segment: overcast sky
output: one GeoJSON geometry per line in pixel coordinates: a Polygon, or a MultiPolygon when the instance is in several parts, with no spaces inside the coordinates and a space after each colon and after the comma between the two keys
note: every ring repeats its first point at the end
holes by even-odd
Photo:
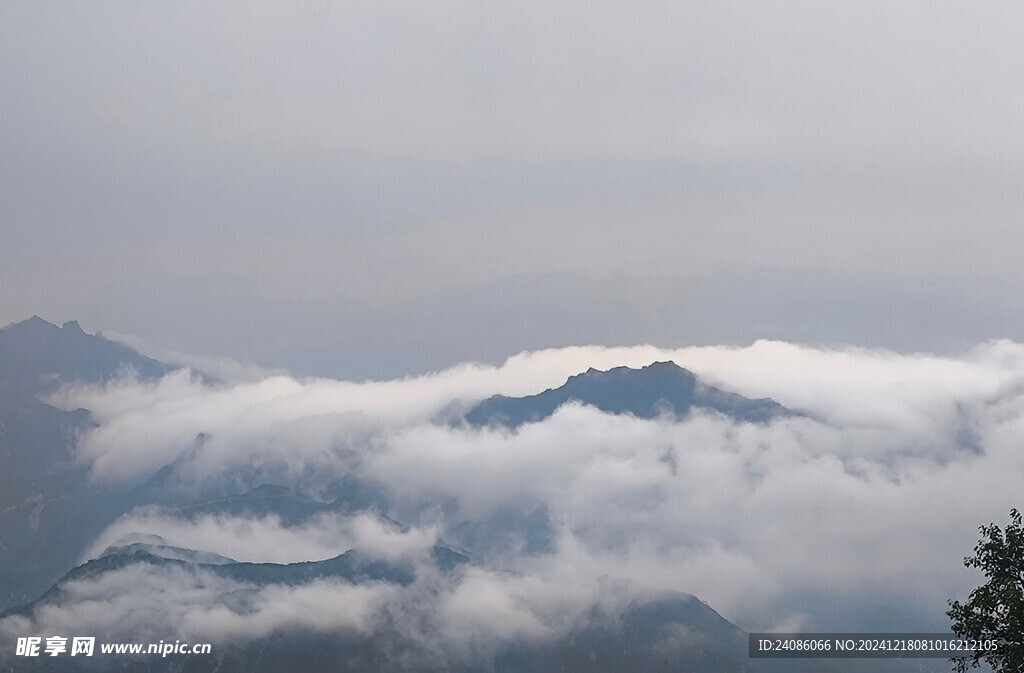
{"type": "Polygon", "coordinates": [[[908,350],[952,350],[995,337],[1024,338],[1023,249],[1024,52],[1020,3],[904,2],[463,2],[397,3],[376,1],[331,3],[1,3],[0,10],[0,324],[38,314],[54,322],[80,318],[86,329],[129,335],[155,348],[349,377],[387,376],[436,368],[467,359],[496,361],[523,349],[584,343],[747,343],[761,336],[817,343],[851,343],[908,350]]]}

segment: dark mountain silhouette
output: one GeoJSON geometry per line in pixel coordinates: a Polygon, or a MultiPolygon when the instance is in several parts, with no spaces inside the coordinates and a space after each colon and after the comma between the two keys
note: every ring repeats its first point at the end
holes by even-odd
{"type": "MultiPolygon", "coordinates": [[[[232,474],[213,494],[179,489],[175,463],[169,464],[139,486],[97,485],[89,481],[87,466],[76,461],[72,451],[76,434],[91,426],[89,410],[64,411],[48,404],[43,400],[63,383],[102,383],[130,373],[141,380],[152,380],[173,371],[173,367],[141,355],[129,347],[83,332],[75,321],[59,327],[36,317],[0,329],[0,569],[0,609],[38,596],[78,561],[89,544],[116,518],[141,505],[158,504],[180,510],[181,515],[194,516],[206,513],[262,516],[273,513],[289,525],[324,511],[356,512],[368,509],[385,510],[383,494],[351,477],[328,485],[323,503],[271,484],[258,487],[261,475],[232,474]]],[[[204,437],[196,440],[196,450],[201,449],[204,437]]],[[[213,378],[197,372],[205,382],[213,378]]]]}
{"type": "Polygon", "coordinates": [[[137,353],[127,346],[84,332],[76,321],[69,322],[60,327],[36,317],[0,329],[0,544],[0,607],[38,595],[74,563],[83,549],[112,519],[125,510],[124,493],[89,486],[85,467],[75,462],[71,447],[75,434],[90,424],[88,410],[63,411],[47,404],[41,399],[61,384],[74,382],[101,383],[130,372],[144,380],[163,376],[174,368],[137,353]]]}
{"type": "Polygon", "coordinates": [[[101,553],[98,558],[117,555],[127,555],[139,551],[170,560],[176,560],[199,564],[207,564],[216,565],[232,563],[238,563],[234,559],[213,553],[183,548],[171,545],[161,536],[150,534],[133,534],[124,537],[101,553]]]}
{"type": "Polygon", "coordinates": [[[449,534],[451,541],[460,547],[467,550],[476,558],[487,560],[512,552],[522,555],[538,555],[555,551],[556,543],[556,534],[552,527],[547,506],[539,506],[531,510],[522,511],[511,508],[501,508],[485,520],[479,521],[464,521],[454,527],[449,534]]]}
{"type": "MultiPolygon", "coordinates": [[[[775,661],[763,668],[746,659],[746,634],[704,603],[687,594],[667,594],[655,600],[637,603],[615,618],[595,613],[567,637],[551,642],[511,644],[485,659],[465,661],[457,657],[419,660],[418,643],[405,639],[400,630],[386,623],[370,635],[341,631],[323,634],[295,631],[243,645],[221,645],[212,656],[159,659],[154,657],[98,657],[90,661],[40,660],[17,662],[38,671],[93,670],[198,671],[213,670],[229,673],[257,670],[312,673],[341,670],[385,672],[407,670],[410,662],[416,661],[415,671],[466,671],[489,670],[522,673],[537,671],[727,671],[748,672],[781,670],[775,661]]],[[[275,584],[295,586],[319,579],[334,578],[353,583],[376,581],[405,587],[415,580],[415,567],[370,559],[353,550],[324,561],[288,564],[240,563],[219,557],[215,563],[189,562],[188,556],[202,558],[201,553],[152,544],[136,543],[110,549],[102,556],[71,570],[39,600],[6,612],[3,616],[30,616],[44,607],[64,604],[68,597],[63,587],[70,582],[102,581],[106,574],[135,566],[135,572],[167,567],[201,570],[257,588],[275,584]]],[[[442,544],[433,548],[434,565],[441,573],[457,573],[470,559],[442,544]]]]}
{"type": "Polygon", "coordinates": [[[128,346],[108,340],[99,335],[91,335],[84,332],[77,321],[70,321],[60,327],[34,316],[27,320],[9,325],[0,330],[0,389],[27,395],[36,395],[54,389],[60,382],[73,382],[98,383],[107,381],[129,370],[133,371],[142,379],[158,378],[176,368],[142,355],[128,346]]]}
{"type": "MultiPolygon", "coordinates": [[[[468,658],[428,647],[421,640],[404,635],[400,625],[387,618],[368,633],[336,628],[328,633],[297,629],[282,630],[253,641],[218,642],[210,655],[160,657],[153,655],[96,655],[90,659],[52,658],[19,659],[17,670],[45,672],[84,671],[136,671],[175,673],[272,671],[276,673],[327,673],[337,671],[384,673],[407,671],[466,673],[488,671],[507,673],[622,673],[639,670],[666,673],[683,670],[695,673],[883,673],[936,672],[946,670],[943,660],[798,660],[750,659],[747,654],[747,634],[697,598],[687,594],[670,592],[635,602],[613,616],[594,610],[563,636],[550,640],[529,641],[515,640],[489,652],[468,658]]],[[[218,557],[214,563],[188,561],[188,557],[203,558],[203,553],[140,542],[110,549],[106,554],[71,570],[40,599],[1,614],[30,617],[40,610],[67,605],[66,583],[103,582],[107,574],[132,567],[132,574],[165,568],[202,571],[243,583],[250,591],[271,585],[300,586],[318,579],[336,579],[351,583],[386,582],[401,592],[415,580],[417,569],[410,565],[371,559],[354,550],[323,561],[288,564],[240,563],[218,557]]],[[[447,546],[434,547],[434,567],[454,580],[472,561],[447,546]]],[[[251,609],[244,595],[230,595],[221,607],[244,614],[251,609]]],[[[9,652],[0,652],[0,665],[11,656],[9,652]]],[[[433,600],[436,596],[420,593],[421,600],[433,600]]]]}
{"type": "MultiPolygon", "coordinates": [[[[114,671],[247,673],[254,670],[281,673],[325,673],[337,671],[388,673],[408,670],[459,673],[498,671],[505,673],[621,673],[638,670],[666,673],[683,670],[698,673],[908,673],[912,671],[934,673],[948,669],[945,660],[749,659],[746,633],[693,595],[669,592],[647,599],[638,599],[613,616],[595,610],[566,634],[553,640],[515,641],[475,658],[450,657],[441,649],[424,650],[422,640],[408,638],[393,620],[383,620],[370,633],[339,629],[327,633],[289,628],[252,641],[218,642],[210,655],[160,657],[153,655],[97,655],[90,659],[50,658],[18,659],[16,670],[47,672],[82,671],[114,671]]],[[[42,610],[68,606],[67,583],[103,582],[108,574],[130,568],[135,573],[167,568],[202,571],[245,584],[245,593],[268,585],[299,586],[319,579],[336,579],[351,583],[386,582],[401,592],[416,579],[417,568],[410,564],[377,560],[353,550],[327,560],[288,564],[242,563],[209,554],[167,546],[159,538],[110,548],[102,556],[73,569],[38,600],[4,612],[0,618],[15,615],[30,617],[42,610]]],[[[433,548],[433,566],[453,580],[473,562],[458,552],[440,543],[433,548]]],[[[244,614],[251,609],[244,595],[229,595],[221,607],[244,614]]],[[[9,651],[0,651],[0,666],[11,660],[9,651]]],[[[420,600],[433,600],[434,594],[419,592],[420,600]]]]}
{"type": "Polygon", "coordinates": [[[577,401],[609,413],[622,414],[627,413],[642,418],[652,418],[666,412],[683,415],[694,409],[714,410],[738,421],[763,423],[796,413],[769,399],[751,399],[704,384],[691,372],[671,362],[656,362],[641,369],[619,367],[606,371],[591,370],[571,377],[562,386],[534,395],[518,398],[496,395],[480,403],[468,412],[464,418],[472,425],[498,424],[513,427],[546,419],[559,407],[569,401],[577,401]]]}

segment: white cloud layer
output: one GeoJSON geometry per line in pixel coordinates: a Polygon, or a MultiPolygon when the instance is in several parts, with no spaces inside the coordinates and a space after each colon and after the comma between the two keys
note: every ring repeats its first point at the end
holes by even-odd
{"type": "MultiPolygon", "coordinates": [[[[179,475],[205,483],[251,462],[276,466],[281,479],[301,490],[309,473],[359,476],[388,490],[395,517],[420,527],[400,535],[369,516],[352,520],[320,518],[290,529],[274,519],[236,520],[205,518],[188,521],[140,511],[114,525],[96,546],[128,532],[156,532],[170,541],[246,560],[295,560],[331,556],[349,544],[377,545],[383,554],[425,546],[465,521],[483,521],[502,511],[528,512],[545,507],[555,543],[543,554],[497,551],[490,562],[522,574],[501,587],[563,585],[591,597],[599,581],[623,582],[637,592],[682,591],[695,594],[740,624],[762,628],[803,619],[797,597],[826,596],[854,602],[889,602],[939,615],[947,598],[961,597],[977,579],[961,567],[982,523],[1001,520],[1019,502],[1024,475],[1024,345],[991,342],[955,358],[854,349],[831,350],[762,340],[746,348],[574,348],[519,354],[499,367],[466,365],[420,378],[366,383],[280,377],[230,386],[207,387],[179,372],[153,385],[127,381],[104,388],[67,389],[58,396],[63,404],[93,409],[100,426],[80,438],[80,457],[92,464],[96,479],[138,481],[180,457],[179,475]],[[643,420],[570,404],[548,419],[510,432],[433,422],[437,415],[495,393],[523,396],[554,386],[588,367],[639,366],[670,359],[717,385],[752,397],[768,396],[808,416],[779,419],[768,425],[741,423],[710,413],[643,420]],[[194,439],[200,432],[208,437],[197,451],[194,439]]],[[[563,618],[541,608],[518,612],[521,602],[495,595],[486,583],[477,590],[456,587],[441,614],[485,628],[490,618],[476,610],[505,610],[497,620],[526,635],[548,632],[563,618]]],[[[471,572],[463,582],[484,581],[471,572]]]]}
{"type": "Polygon", "coordinates": [[[333,512],[314,515],[299,525],[286,526],[278,516],[248,517],[220,514],[207,514],[186,518],[161,508],[142,508],[120,518],[105,530],[86,552],[84,560],[95,558],[109,547],[121,544],[135,534],[159,535],[171,546],[212,552],[238,561],[258,563],[291,563],[329,559],[354,548],[375,557],[394,559],[431,549],[437,538],[437,530],[430,528],[414,528],[402,531],[395,523],[385,521],[370,513],[348,516],[333,512]]]}
{"type": "Polygon", "coordinates": [[[178,639],[196,642],[220,642],[264,638],[276,630],[301,628],[319,631],[346,630],[360,632],[370,628],[376,607],[395,592],[394,586],[373,582],[357,585],[337,580],[316,580],[301,586],[269,585],[259,588],[247,583],[222,578],[209,571],[172,566],[163,567],[136,564],[98,576],[65,583],[57,603],[43,606],[30,617],[10,617],[0,622],[0,631],[21,635],[37,633],[81,633],[84,626],[96,635],[152,638],[172,641],[178,639]]]}

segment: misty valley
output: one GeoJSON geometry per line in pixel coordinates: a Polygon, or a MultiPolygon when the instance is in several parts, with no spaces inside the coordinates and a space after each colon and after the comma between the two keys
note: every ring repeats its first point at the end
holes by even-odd
{"type": "Polygon", "coordinates": [[[152,359],[70,322],[60,327],[34,317],[0,330],[0,625],[2,670],[247,671],[945,671],[945,659],[775,660],[748,658],[748,632],[949,632],[945,600],[966,595],[975,580],[960,564],[992,502],[1020,487],[1024,464],[1012,438],[1024,422],[1024,349],[1007,341],[983,345],[959,359],[863,350],[824,350],[771,341],[739,348],[573,348],[523,353],[498,366],[466,364],[424,376],[390,381],[352,382],[271,374],[230,381],[152,359]],[[9,642],[87,636],[101,643],[210,643],[210,653],[17,657],[9,642]]]}

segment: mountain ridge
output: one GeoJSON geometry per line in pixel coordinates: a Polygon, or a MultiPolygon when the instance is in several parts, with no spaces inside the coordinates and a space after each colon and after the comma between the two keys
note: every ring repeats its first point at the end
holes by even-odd
{"type": "Polygon", "coordinates": [[[801,415],[768,398],[752,399],[704,383],[692,372],[670,361],[658,361],[638,369],[622,366],[603,371],[591,367],[586,372],[570,376],[562,386],[529,396],[517,397],[495,395],[475,405],[463,417],[472,426],[501,425],[515,428],[525,423],[536,422],[548,418],[563,404],[574,401],[595,407],[607,413],[622,414],[627,413],[640,418],[654,418],[666,412],[681,416],[695,409],[707,409],[721,413],[737,421],[767,423],[778,418],[801,415]]]}
{"type": "Polygon", "coordinates": [[[130,347],[85,332],[77,321],[66,321],[61,327],[36,316],[0,328],[0,529],[3,533],[0,560],[0,608],[33,597],[48,587],[73,563],[89,541],[124,509],[125,494],[108,490],[100,491],[88,483],[86,466],[76,461],[73,449],[75,435],[93,423],[87,409],[61,410],[43,401],[63,383],[106,383],[129,371],[144,380],[155,380],[177,368],[142,355],[130,347]]]}
{"type": "Polygon", "coordinates": [[[178,368],[140,354],[129,346],[107,339],[100,334],[87,334],[75,319],[58,326],[37,316],[28,319],[6,325],[0,331],[0,386],[23,395],[38,395],[52,390],[56,382],[104,383],[129,369],[144,379],[158,378],[178,368]]]}

